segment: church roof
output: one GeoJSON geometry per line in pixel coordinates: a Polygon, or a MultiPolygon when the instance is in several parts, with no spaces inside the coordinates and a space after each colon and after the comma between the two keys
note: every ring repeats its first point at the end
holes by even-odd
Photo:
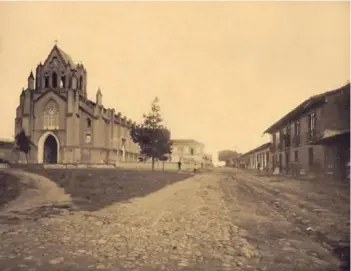
{"type": "Polygon", "coordinates": [[[66,63],[64,64],[68,64],[73,68],[77,67],[71,56],[69,55],[55,44],[46,60],[45,59],[45,63],[49,60],[51,55],[52,55],[53,51],[56,51],[64,62],[66,63]]]}
{"type": "Polygon", "coordinates": [[[63,58],[66,62],[67,64],[68,62],[71,66],[75,66],[75,63],[70,55],[69,55],[56,45],[55,46],[63,58]]]}

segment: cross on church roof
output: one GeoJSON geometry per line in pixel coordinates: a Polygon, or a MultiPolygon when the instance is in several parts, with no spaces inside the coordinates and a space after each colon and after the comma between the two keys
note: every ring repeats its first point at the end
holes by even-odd
{"type": "Polygon", "coordinates": [[[57,39],[54,40],[55,44],[56,46],[58,42],[58,40],[57,39]]]}

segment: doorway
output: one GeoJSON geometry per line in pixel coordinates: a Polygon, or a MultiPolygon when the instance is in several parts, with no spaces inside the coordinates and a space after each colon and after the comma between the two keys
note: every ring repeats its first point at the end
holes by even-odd
{"type": "Polygon", "coordinates": [[[56,140],[54,136],[50,135],[48,135],[45,141],[44,146],[44,164],[56,164],[58,160],[58,152],[57,154],[58,145],[56,140]]]}

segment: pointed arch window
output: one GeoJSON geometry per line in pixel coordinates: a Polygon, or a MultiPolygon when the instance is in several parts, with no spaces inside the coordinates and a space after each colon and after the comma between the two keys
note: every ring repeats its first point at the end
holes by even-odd
{"type": "Polygon", "coordinates": [[[58,105],[55,101],[51,100],[46,104],[46,105],[44,108],[44,129],[48,130],[52,130],[59,129],[59,114],[58,105]]]}
{"type": "Polygon", "coordinates": [[[76,76],[73,76],[71,79],[71,88],[75,90],[76,90],[78,86],[77,87],[78,81],[76,76]]]}
{"type": "Polygon", "coordinates": [[[57,76],[56,72],[53,72],[52,75],[52,84],[53,88],[57,88],[58,83],[57,76]]]}
{"type": "Polygon", "coordinates": [[[84,77],[80,76],[79,83],[79,87],[82,91],[83,89],[83,78],[84,77]]]}
{"type": "Polygon", "coordinates": [[[65,88],[65,87],[66,83],[65,85],[66,78],[64,72],[61,73],[60,84],[60,88],[65,88]]]}
{"type": "Polygon", "coordinates": [[[46,73],[44,75],[44,87],[47,88],[49,87],[49,75],[50,74],[46,73]]]}

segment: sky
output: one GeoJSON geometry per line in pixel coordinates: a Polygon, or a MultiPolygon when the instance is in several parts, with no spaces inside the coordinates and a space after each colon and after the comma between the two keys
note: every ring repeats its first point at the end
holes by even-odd
{"type": "Polygon", "coordinates": [[[0,101],[0,138],[11,138],[14,134],[14,118],[22,88],[27,86],[27,79],[31,70],[35,71],[37,64],[45,61],[57,38],[59,46],[77,62],[83,62],[88,72],[88,97],[94,101],[97,89],[101,87],[104,107],[113,108],[137,122],[142,121],[142,114],[148,112],[154,97],[158,95],[165,124],[171,130],[172,138],[192,138],[205,144],[205,150],[216,158],[218,150],[227,149],[246,152],[270,140],[268,135],[263,136],[264,130],[310,96],[343,86],[350,79],[350,4],[345,2],[101,2],[0,2],[0,92],[3,97],[0,101]]]}

